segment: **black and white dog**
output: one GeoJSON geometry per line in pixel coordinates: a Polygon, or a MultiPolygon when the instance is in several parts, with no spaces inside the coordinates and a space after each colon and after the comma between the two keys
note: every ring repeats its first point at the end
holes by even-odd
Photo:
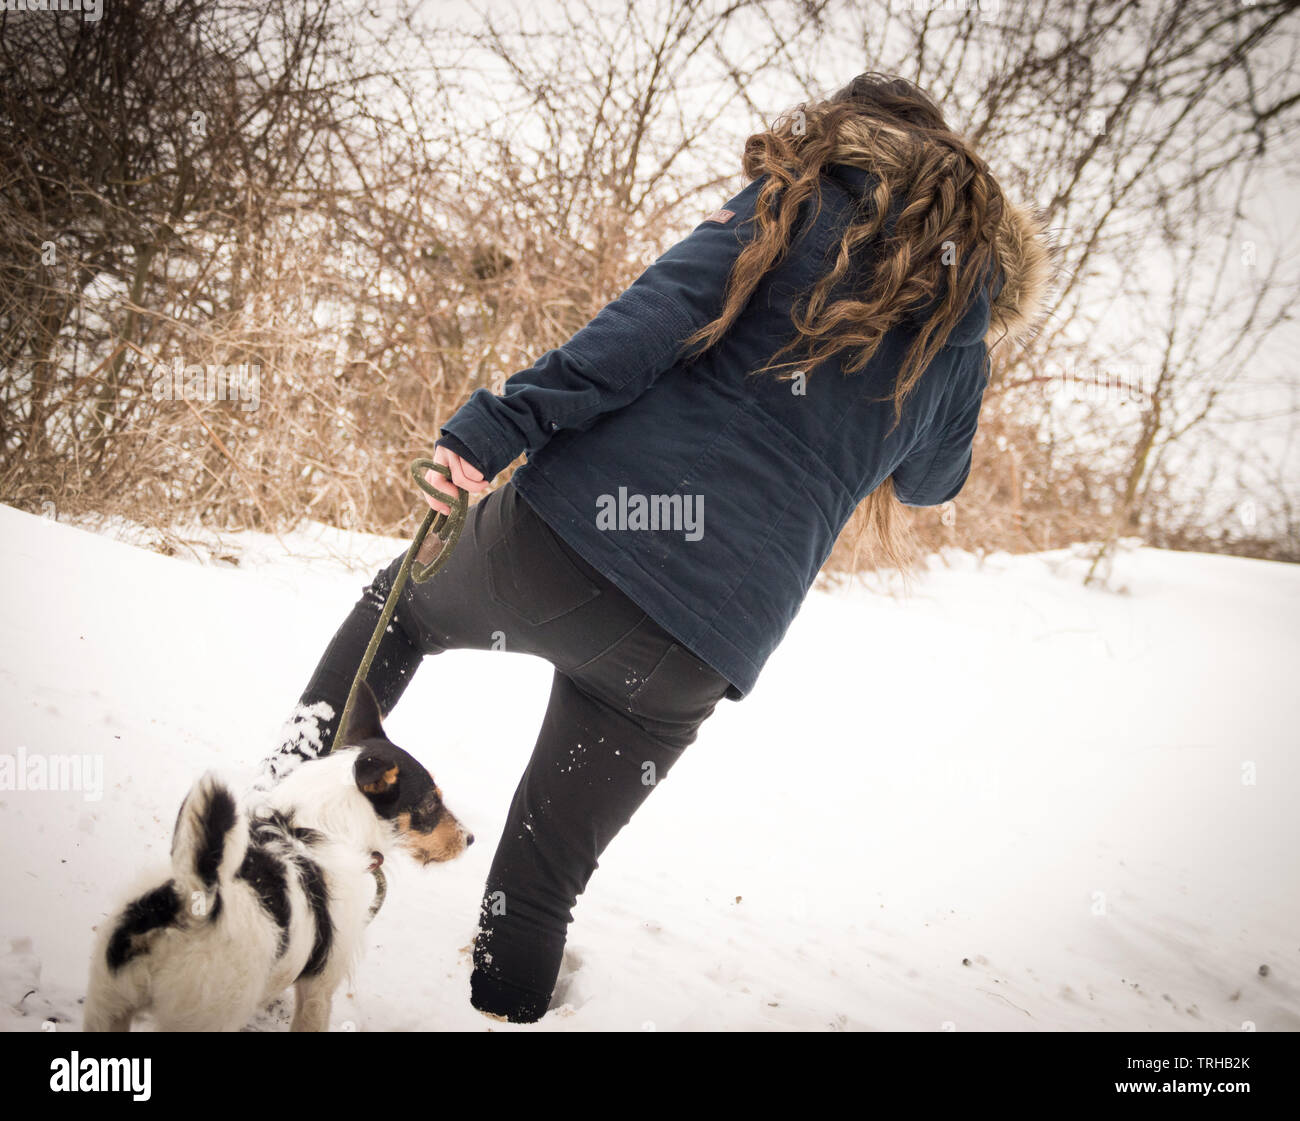
{"type": "Polygon", "coordinates": [[[326,1030],[333,994],[358,960],[378,883],[371,870],[399,844],[423,863],[455,859],[474,839],[443,804],[441,792],[426,768],[385,736],[375,696],[362,686],[344,748],[297,767],[268,792],[260,792],[241,806],[227,787],[209,773],[197,782],[181,805],[172,843],[170,878],[137,895],[102,925],[92,960],[84,1024],[87,1031],[126,1031],[136,1013],[149,1010],[162,1030],[238,1030],[290,984],[296,988],[292,1031],[326,1030]]]}

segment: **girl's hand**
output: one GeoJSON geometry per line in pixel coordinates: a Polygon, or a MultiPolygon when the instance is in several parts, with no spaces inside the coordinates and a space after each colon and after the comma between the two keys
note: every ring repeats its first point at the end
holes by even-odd
{"type": "MultiPolygon", "coordinates": [[[[445,446],[440,445],[434,449],[433,462],[450,467],[452,475],[451,483],[440,473],[432,470],[426,472],[425,479],[438,490],[448,495],[452,502],[456,497],[452,482],[469,493],[478,493],[488,489],[489,483],[476,468],[445,446]]],[[[432,509],[439,513],[450,515],[451,506],[429,495],[424,496],[432,509]]]]}

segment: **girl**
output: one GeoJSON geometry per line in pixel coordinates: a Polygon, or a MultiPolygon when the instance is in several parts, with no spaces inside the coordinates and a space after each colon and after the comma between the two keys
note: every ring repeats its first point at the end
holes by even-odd
{"type": "MultiPolygon", "coordinates": [[[[548,1008],[574,907],[606,846],[670,769],[720,700],[745,697],[794,617],[841,530],[862,501],[887,557],[898,559],[897,503],[928,507],[954,499],[968,477],[990,346],[1029,330],[1049,277],[1042,229],[1004,196],[988,168],[922,91],[905,81],[867,72],[824,101],[802,105],[747,141],[742,165],[749,184],[657,260],[574,337],[507,381],[501,396],[480,389],[442,426],[435,454],[459,488],[478,494],[523,452],[528,461],[474,507],[448,565],[426,585],[407,584],[367,679],[387,714],[425,657],[458,648],[523,650],[553,663],[553,686],[531,759],[516,789],[487,880],[474,947],[471,1001],[482,1012],[517,1022],[535,1022],[548,1008]]],[[[401,557],[374,578],[327,649],[301,700],[293,732],[268,764],[272,777],[328,743],[401,557]]],[[[431,471],[429,481],[452,496],[447,480],[431,471]]]]}

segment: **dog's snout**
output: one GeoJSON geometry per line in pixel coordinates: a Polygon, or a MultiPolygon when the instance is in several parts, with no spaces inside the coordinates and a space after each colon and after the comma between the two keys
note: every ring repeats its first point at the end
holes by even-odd
{"type": "Polygon", "coordinates": [[[422,827],[412,821],[411,815],[399,815],[398,828],[407,847],[423,863],[448,861],[454,859],[473,843],[474,837],[451,813],[443,810],[432,828],[422,827]]]}

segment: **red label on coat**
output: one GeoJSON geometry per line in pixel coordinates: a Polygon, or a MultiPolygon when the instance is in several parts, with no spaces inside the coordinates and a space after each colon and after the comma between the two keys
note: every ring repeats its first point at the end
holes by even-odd
{"type": "Polygon", "coordinates": [[[736,215],[733,211],[726,209],[719,209],[705,218],[703,222],[716,222],[720,224],[725,224],[736,215]]]}

